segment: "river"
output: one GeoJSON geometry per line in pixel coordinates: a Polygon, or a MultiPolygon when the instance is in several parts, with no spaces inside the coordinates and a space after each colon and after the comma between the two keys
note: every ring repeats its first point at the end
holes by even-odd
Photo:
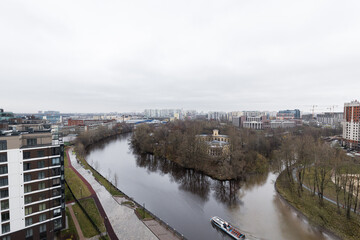
{"type": "Polygon", "coordinates": [[[189,239],[232,239],[212,226],[209,221],[212,216],[218,216],[229,221],[247,235],[247,239],[256,239],[297,240],[308,239],[312,240],[331,239],[330,237],[322,233],[316,228],[311,226],[280,200],[274,188],[274,184],[277,174],[271,172],[261,175],[253,176],[243,181],[218,181],[194,171],[184,169],[169,161],[154,158],[150,156],[143,158],[133,153],[129,145],[130,133],[113,139],[102,142],[91,148],[86,160],[105,177],[113,183],[117,182],[117,187],[129,196],[145,206],[149,210],[189,239]]]}

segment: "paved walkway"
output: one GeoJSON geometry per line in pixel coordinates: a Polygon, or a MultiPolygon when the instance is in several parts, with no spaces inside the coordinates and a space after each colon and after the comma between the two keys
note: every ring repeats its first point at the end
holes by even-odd
{"type": "Polygon", "coordinates": [[[85,240],[85,238],[83,234],[77,219],[72,208],[72,206],[73,205],[69,204],[67,206],[69,210],[70,214],[72,218],[78,234],[79,238],[79,240],[85,240]]]}
{"type": "Polygon", "coordinates": [[[160,240],[179,240],[180,238],[173,234],[167,229],[162,225],[158,224],[160,223],[154,220],[145,220],[144,223],[159,239],[160,240]]]}
{"type": "Polygon", "coordinates": [[[110,239],[117,240],[119,239],[113,229],[112,225],[111,225],[103,208],[94,190],[87,180],[81,175],[76,167],[73,167],[75,163],[77,167],[82,169],[85,170],[77,163],[76,156],[72,153],[72,149],[68,149],[66,152],[69,165],[69,166],[80,178],[88,188],[91,193],[91,197],[93,198],[96,205],[98,209],[100,214],[104,220],[104,224],[106,228],[107,233],[110,238],[110,239]]]}
{"type": "Polygon", "coordinates": [[[94,191],[96,197],[95,201],[101,213],[99,204],[107,217],[105,221],[109,223],[116,235],[115,238],[108,233],[111,239],[141,239],[154,240],[158,239],[146,226],[143,222],[138,219],[133,210],[125,206],[118,204],[117,202],[107,190],[95,180],[90,170],[85,169],[77,162],[76,157],[72,152],[72,149],[67,151],[68,155],[68,159],[70,160],[72,166],[81,176],[89,186],[89,190],[93,193],[94,191]]]}

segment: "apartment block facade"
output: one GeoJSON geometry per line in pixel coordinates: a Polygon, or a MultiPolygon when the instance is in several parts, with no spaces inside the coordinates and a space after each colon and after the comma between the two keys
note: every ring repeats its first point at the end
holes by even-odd
{"type": "Polygon", "coordinates": [[[27,239],[25,240],[46,239],[54,239],[58,231],[65,227],[64,158],[64,146],[58,142],[53,144],[51,131],[32,131],[26,132],[10,131],[4,132],[0,136],[0,204],[1,222],[0,239],[8,240],[27,239]]]}
{"type": "Polygon", "coordinates": [[[349,103],[345,103],[344,106],[344,111],[343,132],[343,137],[342,142],[343,146],[345,146],[351,149],[359,150],[360,148],[360,102],[356,100],[349,103]]]}

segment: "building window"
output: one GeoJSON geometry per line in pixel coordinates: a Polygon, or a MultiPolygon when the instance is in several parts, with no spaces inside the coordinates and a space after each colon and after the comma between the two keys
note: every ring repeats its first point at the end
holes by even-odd
{"type": "Polygon", "coordinates": [[[11,239],[10,235],[3,237],[2,240],[11,240],[11,239]]]}
{"type": "Polygon", "coordinates": [[[45,182],[42,182],[38,184],[38,190],[41,190],[46,188],[46,186],[45,182]]]}
{"type": "Polygon", "coordinates": [[[32,202],[32,196],[25,196],[24,202],[26,203],[24,204],[28,204],[32,202]]]}
{"type": "Polygon", "coordinates": [[[25,226],[27,226],[32,225],[33,221],[32,217],[29,217],[25,219],[25,226]]]}
{"type": "Polygon", "coordinates": [[[31,229],[27,229],[26,232],[26,237],[30,237],[33,236],[33,229],[29,228],[31,229]]]}
{"type": "Polygon", "coordinates": [[[38,168],[44,168],[45,167],[45,163],[44,160],[40,160],[42,161],[38,161],[38,168]]]}
{"type": "Polygon", "coordinates": [[[0,140],[0,150],[7,150],[7,140],[0,140]]]}
{"type": "Polygon", "coordinates": [[[27,146],[36,146],[37,144],[37,139],[36,138],[34,139],[27,139],[27,146]]]}
{"type": "Polygon", "coordinates": [[[32,213],[32,207],[26,207],[25,210],[25,215],[33,214],[32,213]]]}
{"type": "Polygon", "coordinates": [[[60,148],[58,147],[54,148],[52,148],[52,155],[60,155],[60,148]]]}
{"type": "Polygon", "coordinates": [[[53,186],[57,186],[60,185],[60,178],[57,178],[52,180],[53,186]]]}
{"type": "Polygon", "coordinates": [[[31,168],[31,163],[24,163],[23,168],[24,171],[30,170],[31,168]]]}
{"type": "Polygon", "coordinates": [[[5,213],[1,213],[1,220],[2,222],[7,221],[10,219],[10,213],[8,212],[3,212],[5,213]]]}
{"type": "Polygon", "coordinates": [[[38,157],[44,157],[45,155],[45,154],[44,150],[38,150],[37,153],[38,157]]]}
{"type": "Polygon", "coordinates": [[[9,209],[9,200],[3,200],[5,201],[1,201],[1,210],[4,210],[9,209]]]}
{"type": "Polygon", "coordinates": [[[23,152],[23,159],[29,159],[30,157],[30,153],[28,150],[27,152],[23,152]]]}
{"type": "Polygon", "coordinates": [[[0,162],[7,162],[7,153],[0,153],[0,162]]]}
{"type": "Polygon", "coordinates": [[[39,197],[39,201],[46,199],[46,194],[44,193],[42,194],[40,194],[39,197]]]}
{"type": "Polygon", "coordinates": [[[61,205],[60,199],[54,199],[53,202],[53,207],[55,207],[61,205]]]}
{"type": "Polygon", "coordinates": [[[24,193],[27,193],[32,191],[31,185],[29,183],[28,185],[24,185],[24,193]]]}
{"type": "Polygon", "coordinates": [[[53,216],[56,217],[61,215],[61,209],[59,208],[60,209],[55,209],[53,212],[53,216]]]}
{"type": "Polygon", "coordinates": [[[53,221],[54,225],[54,229],[58,229],[62,227],[61,219],[57,219],[53,221]]]}
{"type": "Polygon", "coordinates": [[[57,189],[53,189],[53,196],[52,194],[53,197],[58,196],[61,194],[60,190],[58,187],[57,189]]]}
{"type": "Polygon", "coordinates": [[[46,203],[41,203],[43,204],[39,204],[39,211],[42,211],[46,209],[46,203]]]}
{"type": "Polygon", "coordinates": [[[0,187],[8,185],[8,177],[3,177],[5,178],[0,178],[0,187]]]}
{"type": "Polygon", "coordinates": [[[45,172],[39,172],[38,175],[38,179],[44,179],[45,177],[45,172]]]}
{"type": "Polygon", "coordinates": [[[42,222],[46,220],[46,214],[45,213],[40,215],[39,216],[39,222],[42,222]]]}
{"type": "Polygon", "coordinates": [[[0,166],[0,174],[7,174],[8,173],[8,169],[7,165],[3,165],[5,166],[0,166]]]}
{"type": "Polygon", "coordinates": [[[53,167],[55,165],[60,165],[60,158],[54,158],[52,159],[52,163],[53,167]]]}
{"type": "Polygon", "coordinates": [[[44,225],[40,225],[39,231],[40,233],[45,232],[46,232],[46,224],[42,224],[44,225]]]}
{"type": "Polygon", "coordinates": [[[0,198],[5,198],[9,196],[8,189],[2,189],[4,190],[0,190],[0,198]]]}
{"type": "Polygon", "coordinates": [[[53,168],[52,171],[52,176],[57,176],[61,174],[61,169],[59,168],[53,168]]]}
{"type": "Polygon", "coordinates": [[[24,174],[24,182],[32,181],[31,180],[31,174],[24,174]]]}
{"type": "Polygon", "coordinates": [[[10,223],[5,223],[7,224],[2,224],[2,234],[9,232],[10,232],[10,223]]]}

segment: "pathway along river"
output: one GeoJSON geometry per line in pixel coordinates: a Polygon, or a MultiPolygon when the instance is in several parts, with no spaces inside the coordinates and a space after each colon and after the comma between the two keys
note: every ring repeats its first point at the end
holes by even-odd
{"type": "Polygon", "coordinates": [[[145,159],[133,154],[128,142],[132,134],[127,134],[98,144],[91,148],[86,160],[105,177],[113,183],[116,175],[118,188],[140,203],[144,203],[146,208],[183,234],[187,239],[231,239],[212,226],[209,221],[212,216],[218,216],[231,222],[247,235],[249,239],[274,239],[279,240],[314,239],[331,239],[298,217],[296,213],[280,200],[274,189],[274,185],[277,175],[270,172],[261,176],[254,176],[244,181],[218,181],[192,170],[186,170],[169,161],[155,159],[149,156],[145,159]]]}

